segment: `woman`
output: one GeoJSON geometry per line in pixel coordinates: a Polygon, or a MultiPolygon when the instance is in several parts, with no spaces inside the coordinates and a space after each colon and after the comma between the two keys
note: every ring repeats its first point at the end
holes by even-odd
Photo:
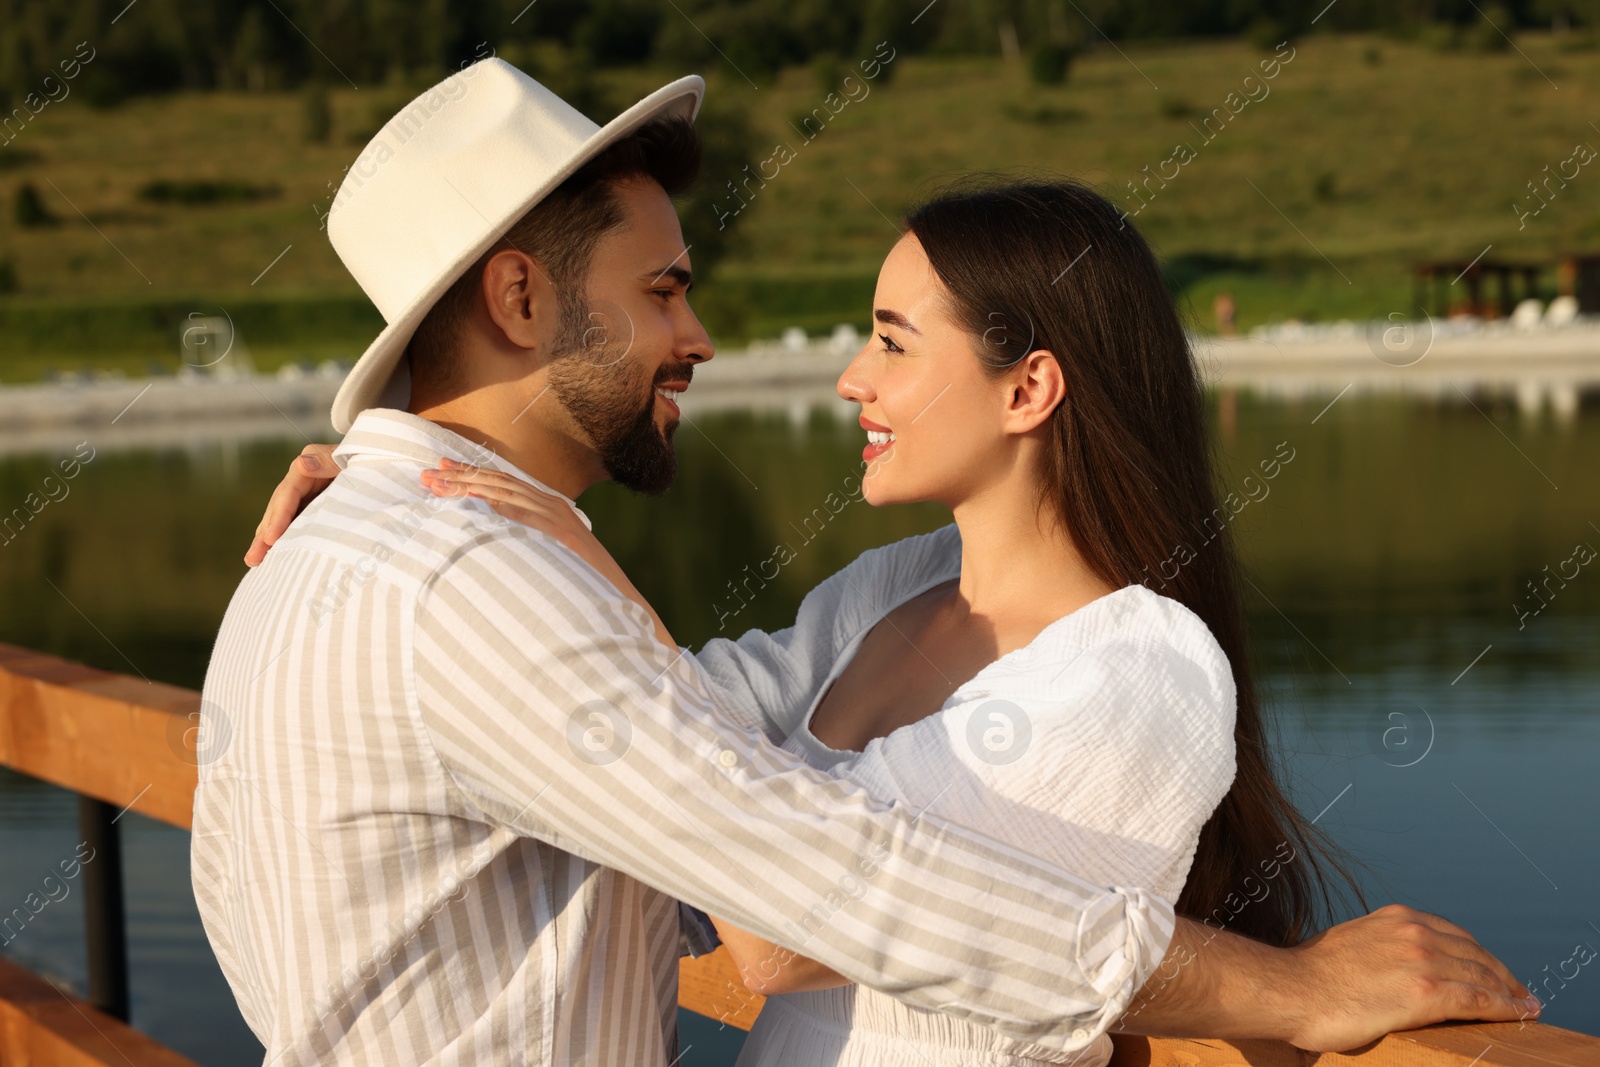
{"type": "MultiPolygon", "coordinates": [[[[722,701],[809,762],[926,810],[974,824],[1103,885],[1143,886],[1177,902],[1179,912],[1280,944],[1299,942],[1329,896],[1313,855],[1326,847],[1285,798],[1271,775],[1245,644],[1245,630],[1227,529],[1196,551],[1186,547],[1217,509],[1203,421],[1201,392],[1177,311],[1150,249],[1107,200],[1072,181],[963,184],[916,209],[881,270],[873,307],[878,333],[839,379],[839,395],[862,405],[864,498],[875,505],[934,499],[952,509],[954,525],[870,551],[807,595],[790,630],[711,641],[698,655],[722,701]]],[[[813,909],[784,948],[720,922],[719,932],[752,989],[770,995],[740,1060],[741,1067],[1107,1061],[1108,1039],[1073,1057],[1017,1043],[955,1017],[911,1008],[883,992],[858,988],[803,956],[807,922],[874,923],[864,884],[841,887],[839,904],[813,909]]],[[[502,513],[559,538],[650,610],[602,546],[564,504],[507,475],[450,466],[424,477],[437,493],[471,492],[502,513]]]]}

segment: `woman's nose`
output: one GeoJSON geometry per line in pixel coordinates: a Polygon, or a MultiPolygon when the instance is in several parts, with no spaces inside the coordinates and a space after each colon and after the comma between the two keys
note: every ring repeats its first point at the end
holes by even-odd
{"type": "Polygon", "coordinates": [[[836,390],[839,396],[848,401],[867,403],[875,398],[875,391],[872,386],[873,371],[876,361],[870,339],[852,360],[838,380],[836,390]]]}

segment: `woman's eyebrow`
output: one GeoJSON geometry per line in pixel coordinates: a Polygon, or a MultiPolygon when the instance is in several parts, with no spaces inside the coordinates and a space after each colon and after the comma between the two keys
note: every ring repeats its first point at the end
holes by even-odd
{"type": "Polygon", "coordinates": [[[874,309],[874,318],[881,323],[898,327],[914,334],[921,334],[904,315],[891,309],[874,309]]]}

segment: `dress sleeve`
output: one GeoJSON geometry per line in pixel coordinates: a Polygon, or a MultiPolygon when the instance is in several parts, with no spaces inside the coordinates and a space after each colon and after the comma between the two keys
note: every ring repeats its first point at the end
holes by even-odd
{"type": "Polygon", "coordinates": [[[810,591],[801,602],[794,626],[771,633],[752,628],[737,639],[712,638],[696,656],[713,694],[731,717],[780,743],[796,729],[840,655],[861,630],[873,624],[885,611],[929,585],[960,573],[959,537],[953,524],[929,534],[915,536],[868,551],[810,591]]]}
{"type": "Polygon", "coordinates": [[[1061,662],[1042,654],[961,693],[961,700],[937,715],[872,742],[844,773],[871,788],[891,791],[912,807],[959,820],[1107,885],[1143,888],[1174,900],[1183,887],[1201,830],[1233,781],[1235,691],[1226,658],[1207,634],[1196,642],[1154,636],[1120,637],[1097,644],[1061,662]]]}

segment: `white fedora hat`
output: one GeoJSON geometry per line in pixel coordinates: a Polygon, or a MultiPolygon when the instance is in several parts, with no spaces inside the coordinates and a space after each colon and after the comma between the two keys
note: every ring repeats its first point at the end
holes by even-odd
{"type": "Polygon", "coordinates": [[[659,89],[601,128],[521,70],[493,57],[464,68],[412,101],[379,131],[348,170],[326,217],[330,242],[387,323],[344,380],[332,406],[332,423],[343,434],[362,410],[382,406],[405,407],[409,400],[409,373],[401,357],[420,322],[443,293],[529,209],[604,149],[654,119],[667,116],[695,117],[705,88],[702,78],[690,75],[659,89]]]}

